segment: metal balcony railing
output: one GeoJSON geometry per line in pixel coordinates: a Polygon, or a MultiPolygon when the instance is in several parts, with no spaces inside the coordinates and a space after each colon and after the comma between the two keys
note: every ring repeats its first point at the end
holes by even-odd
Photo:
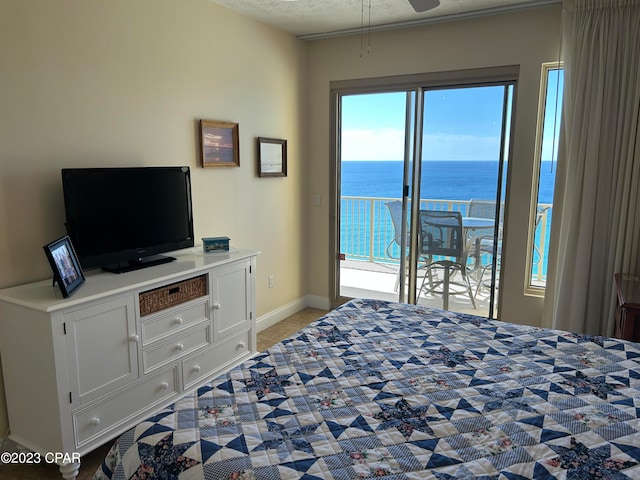
{"type": "MultiPolygon", "coordinates": [[[[341,223],[340,240],[341,252],[347,259],[378,263],[399,263],[400,253],[399,249],[395,244],[388,248],[395,236],[395,231],[388,209],[385,204],[399,198],[360,197],[342,196],[341,201],[341,223]]],[[[547,257],[552,206],[548,204],[539,204],[541,214],[534,240],[535,244],[532,269],[532,278],[537,284],[544,285],[546,278],[546,262],[542,261],[547,257]]],[[[457,200],[420,199],[420,209],[443,210],[450,210],[459,211],[466,216],[470,201],[457,200]]]]}

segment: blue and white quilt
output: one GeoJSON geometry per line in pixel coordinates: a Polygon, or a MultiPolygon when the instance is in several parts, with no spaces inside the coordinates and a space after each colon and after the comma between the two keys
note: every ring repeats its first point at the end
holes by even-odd
{"type": "Polygon", "coordinates": [[[391,479],[640,479],[640,344],[608,338],[523,326],[419,306],[368,300],[355,300],[336,309],[294,335],[221,376],[119,437],[94,479],[340,479],[386,478],[391,479]]]}

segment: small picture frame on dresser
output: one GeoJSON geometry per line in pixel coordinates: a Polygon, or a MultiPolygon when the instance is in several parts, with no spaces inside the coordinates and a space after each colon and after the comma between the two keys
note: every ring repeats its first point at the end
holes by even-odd
{"type": "Polygon", "coordinates": [[[85,277],[74,249],[69,236],[64,236],[42,247],[44,250],[53,272],[54,279],[54,283],[57,283],[64,298],[67,298],[84,283],[85,277]]]}

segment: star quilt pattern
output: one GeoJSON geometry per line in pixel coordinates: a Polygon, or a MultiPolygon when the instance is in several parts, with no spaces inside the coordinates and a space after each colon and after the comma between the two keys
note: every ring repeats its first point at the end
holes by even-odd
{"type": "Polygon", "coordinates": [[[113,446],[93,480],[195,479],[360,479],[376,477],[391,479],[564,479],[640,479],[640,344],[609,338],[518,325],[413,305],[358,299],[345,304],[285,340],[217,378],[123,434],[113,446]]]}

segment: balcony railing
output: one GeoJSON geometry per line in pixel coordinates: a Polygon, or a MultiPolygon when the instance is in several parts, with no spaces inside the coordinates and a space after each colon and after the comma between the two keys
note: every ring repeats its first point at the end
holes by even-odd
{"type": "MultiPolygon", "coordinates": [[[[341,253],[348,259],[379,263],[399,263],[400,249],[392,242],[395,236],[395,231],[389,211],[385,204],[399,198],[383,198],[342,196],[341,201],[341,253]]],[[[542,262],[547,255],[552,205],[547,204],[539,205],[541,213],[535,236],[535,251],[532,268],[532,279],[538,284],[544,285],[546,278],[546,262],[542,262]]],[[[466,216],[470,202],[461,200],[449,200],[421,199],[420,204],[420,209],[460,211],[462,215],[466,216]]]]}

